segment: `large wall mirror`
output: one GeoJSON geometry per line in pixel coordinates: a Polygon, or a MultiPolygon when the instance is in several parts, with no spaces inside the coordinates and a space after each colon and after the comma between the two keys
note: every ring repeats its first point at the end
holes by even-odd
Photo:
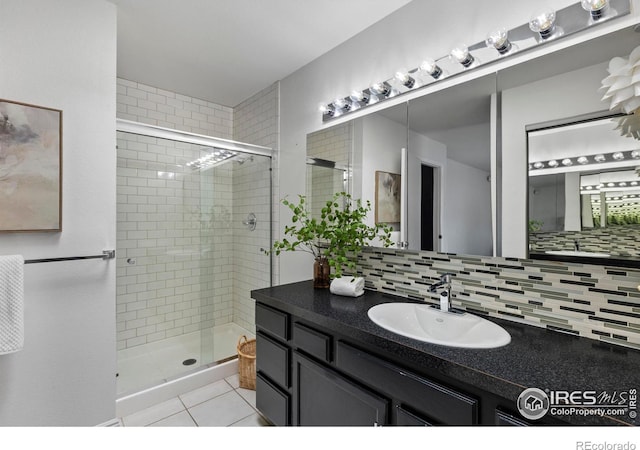
{"type": "MultiPolygon", "coordinates": [[[[583,184],[597,176],[599,185],[608,177],[626,177],[636,166],[624,170],[591,172],[578,176],[576,170],[570,175],[548,172],[529,177],[528,138],[534,141],[546,133],[548,139],[562,135],[560,124],[574,126],[586,117],[604,116],[610,106],[602,100],[601,82],[613,57],[627,57],[640,43],[640,34],[629,28],[607,34],[498,70],[492,75],[474,78],[460,84],[433,92],[386,109],[311,133],[306,141],[309,171],[323,164],[332,170],[332,184],[327,184],[314,174],[307,177],[307,196],[326,197],[343,185],[357,198],[371,201],[375,213],[377,181],[380,172],[390,175],[402,175],[400,185],[406,185],[406,220],[394,223],[394,242],[403,243],[400,247],[460,254],[526,258],[541,255],[566,261],[601,262],[579,254],[551,254],[545,252],[591,252],[611,255],[613,250],[588,245],[586,238],[578,239],[566,239],[567,246],[547,248],[539,240],[529,242],[529,234],[552,232],[568,227],[566,217],[570,209],[572,219],[580,218],[580,229],[590,218],[600,231],[610,231],[613,221],[621,221],[618,216],[603,223],[603,207],[610,216],[618,208],[631,208],[629,196],[622,203],[622,195],[580,194],[578,201],[567,204],[567,192],[578,192],[583,184]],[[406,150],[406,173],[402,173],[402,148],[406,150]],[[534,191],[544,201],[540,204],[528,195],[534,191]],[[322,145],[334,139],[331,149],[322,145]],[[552,134],[549,128],[559,128],[552,134]]],[[[392,177],[382,183],[389,191],[388,196],[397,195],[397,180],[392,177]]],[[[622,254],[607,258],[607,264],[614,264],[622,254]]],[[[630,254],[624,256],[632,261],[640,261],[630,254]]],[[[572,167],[580,166],[576,159],[572,167]]]]}
{"type": "Polygon", "coordinates": [[[344,178],[353,197],[371,201],[372,212],[368,220],[386,223],[394,229],[392,239],[401,248],[463,254],[493,255],[491,183],[491,100],[496,88],[495,75],[490,75],[356,119],[312,133],[307,136],[307,198],[311,199],[311,205],[322,205],[342,184],[336,181],[342,172],[335,169],[346,163],[344,178]],[[401,215],[401,195],[405,192],[405,216],[401,215]],[[402,166],[402,149],[406,149],[406,165],[402,166]]]}

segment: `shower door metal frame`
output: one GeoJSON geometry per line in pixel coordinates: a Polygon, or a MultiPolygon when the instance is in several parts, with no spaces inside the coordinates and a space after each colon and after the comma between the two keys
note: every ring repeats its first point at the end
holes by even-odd
{"type": "Polygon", "coordinates": [[[188,132],[181,131],[137,122],[121,119],[116,119],[116,130],[119,131],[182,142],[240,152],[256,155],[266,156],[272,158],[274,152],[271,148],[262,146],[244,143],[236,141],[219,138],[188,132]]]}

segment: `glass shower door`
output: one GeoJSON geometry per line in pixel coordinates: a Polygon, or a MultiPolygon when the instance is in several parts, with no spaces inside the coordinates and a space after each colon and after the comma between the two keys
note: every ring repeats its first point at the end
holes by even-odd
{"type": "Polygon", "coordinates": [[[118,135],[118,190],[117,297],[118,395],[122,396],[183,376],[187,373],[209,367],[236,355],[235,346],[240,335],[253,336],[255,324],[249,290],[270,285],[270,258],[259,250],[270,247],[271,197],[270,157],[226,150],[203,144],[156,136],[120,131],[118,135]],[[249,208],[257,217],[256,228],[250,232],[243,222],[249,208]]]}

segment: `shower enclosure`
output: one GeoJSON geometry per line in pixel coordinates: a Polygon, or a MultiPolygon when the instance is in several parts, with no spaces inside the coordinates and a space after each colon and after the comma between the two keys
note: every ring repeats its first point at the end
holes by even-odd
{"type": "Polygon", "coordinates": [[[237,342],[241,336],[253,337],[255,332],[254,311],[250,290],[271,285],[271,259],[265,252],[271,245],[271,149],[167,129],[118,119],[117,128],[117,293],[118,397],[131,394],[235,358],[237,342]]]}

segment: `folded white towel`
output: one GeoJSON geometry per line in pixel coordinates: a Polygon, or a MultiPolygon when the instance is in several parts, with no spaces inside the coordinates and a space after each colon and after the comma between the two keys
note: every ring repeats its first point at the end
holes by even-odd
{"type": "Polygon", "coordinates": [[[330,292],[337,295],[356,297],[360,296],[364,294],[364,278],[360,277],[341,277],[333,279],[330,285],[330,292]]]}
{"type": "Polygon", "coordinates": [[[18,351],[23,348],[24,340],[24,299],[23,276],[24,260],[22,256],[18,255],[11,255],[9,256],[0,256],[0,355],[18,351]]]}

